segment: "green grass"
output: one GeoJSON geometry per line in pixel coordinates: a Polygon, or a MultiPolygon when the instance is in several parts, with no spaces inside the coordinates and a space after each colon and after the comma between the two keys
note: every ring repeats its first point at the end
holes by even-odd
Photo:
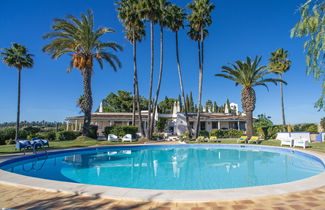
{"type": "MultiPolygon", "coordinates": [[[[113,142],[103,141],[99,141],[89,138],[83,137],[79,137],[78,139],[70,141],[51,141],[49,150],[58,149],[78,148],[79,147],[100,146],[118,145],[125,144],[129,144],[131,143],[113,142]]],[[[15,145],[1,145],[0,148],[0,155],[12,154],[20,152],[15,150],[15,145]]],[[[305,149],[308,150],[325,153],[325,142],[321,143],[311,143],[311,147],[305,149]]],[[[268,140],[266,141],[262,141],[261,145],[276,146],[280,146],[280,141],[276,140],[268,140]]],[[[222,141],[217,144],[237,144],[237,139],[222,139],[220,140],[222,141]]],[[[193,144],[198,143],[194,141],[190,141],[186,143],[193,144]]],[[[136,143],[137,142],[132,142],[132,144],[136,143]]],[[[208,142],[204,142],[206,143],[210,143],[208,142]]],[[[199,144],[205,144],[201,143],[199,144]]]]}
{"type": "MultiPolygon", "coordinates": [[[[98,141],[94,139],[82,137],[75,140],[67,141],[51,141],[49,142],[50,146],[49,148],[46,147],[47,150],[60,149],[77,148],[81,147],[100,146],[118,145],[125,144],[130,144],[129,142],[127,143],[118,142],[98,141]]],[[[19,151],[15,150],[15,145],[1,145],[0,148],[0,155],[4,155],[11,154],[19,153],[19,151]]],[[[133,145],[137,142],[132,142],[133,145]]]]}

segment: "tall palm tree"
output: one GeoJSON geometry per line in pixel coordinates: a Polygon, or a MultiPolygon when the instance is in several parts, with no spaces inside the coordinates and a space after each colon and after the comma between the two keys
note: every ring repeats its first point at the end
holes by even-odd
{"type": "Polygon", "coordinates": [[[243,86],[241,93],[242,108],[246,113],[246,124],[247,128],[246,133],[249,138],[253,135],[253,111],[255,110],[256,96],[255,92],[254,87],[259,86],[263,86],[268,89],[266,83],[274,83],[275,85],[279,82],[286,84],[286,82],[281,79],[271,78],[264,78],[273,72],[268,71],[266,66],[260,66],[261,57],[256,56],[253,62],[251,58],[247,57],[246,61],[237,61],[230,66],[222,66],[222,74],[217,74],[214,76],[222,77],[234,81],[236,86],[239,85],[243,86]]]}
{"type": "Polygon", "coordinates": [[[106,50],[110,49],[117,51],[122,50],[121,46],[114,42],[108,42],[100,41],[100,38],[105,34],[114,32],[114,30],[106,27],[101,27],[94,31],[94,19],[92,11],[88,10],[87,15],[81,14],[80,20],[79,19],[69,14],[65,19],[55,19],[52,27],[53,31],[46,34],[43,38],[46,39],[54,39],[52,42],[43,47],[43,51],[51,54],[53,59],[57,59],[65,54],[71,55],[71,61],[67,71],[70,72],[73,67],[79,69],[83,79],[84,98],[84,116],[83,135],[88,136],[91,120],[91,114],[93,101],[92,98],[91,81],[93,70],[93,60],[97,61],[102,70],[104,61],[108,62],[115,72],[116,70],[121,67],[121,63],[116,55],[106,50]]]}
{"type": "Polygon", "coordinates": [[[149,94],[148,113],[147,136],[150,140],[151,128],[151,122],[152,102],[153,83],[154,65],[154,25],[158,23],[160,14],[160,10],[159,5],[157,0],[144,0],[140,1],[139,11],[138,11],[142,19],[147,19],[150,23],[150,34],[151,58],[150,73],[149,90],[149,94]]]}
{"type": "MultiPolygon", "coordinates": [[[[279,74],[280,79],[283,79],[283,74],[287,72],[289,69],[291,65],[291,61],[287,59],[288,53],[288,51],[283,49],[284,48],[280,48],[270,54],[273,56],[269,59],[270,62],[268,67],[270,71],[274,73],[279,74]]],[[[284,103],[283,90],[283,86],[281,82],[280,84],[280,96],[281,104],[282,116],[283,126],[287,125],[286,124],[285,116],[284,103]]]]}
{"type": "Polygon", "coordinates": [[[160,36],[160,68],[158,80],[157,88],[155,97],[153,103],[153,108],[152,112],[153,112],[151,120],[150,131],[150,137],[151,139],[154,130],[155,114],[156,114],[157,104],[159,96],[161,84],[163,69],[164,41],[164,29],[167,25],[170,20],[170,16],[168,7],[170,6],[170,2],[168,2],[165,0],[160,0],[158,1],[159,11],[159,16],[160,36]]]}
{"type": "Polygon", "coordinates": [[[21,72],[23,68],[32,68],[34,63],[33,60],[33,55],[28,53],[28,52],[27,48],[17,43],[13,43],[11,47],[12,48],[5,48],[1,50],[0,55],[3,56],[2,61],[10,67],[15,67],[18,71],[18,92],[17,113],[17,118],[16,125],[15,140],[19,139],[18,138],[19,133],[20,113],[20,108],[21,88],[21,72]]]}
{"type": "Polygon", "coordinates": [[[120,7],[117,8],[119,18],[125,27],[126,37],[133,45],[133,52],[134,72],[134,76],[133,109],[133,125],[135,125],[135,100],[137,103],[137,107],[138,111],[140,131],[142,136],[145,136],[144,128],[143,126],[141,112],[140,100],[138,83],[137,62],[137,42],[141,42],[142,39],[145,34],[145,27],[143,22],[142,22],[138,13],[138,7],[139,5],[137,0],[122,0],[116,4],[120,7]]]}
{"type": "Polygon", "coordinates": [[[204,40],[208,31],[205,28],[212,24],[211,12],[216,7],[210,3],[210,0],[195,0],[190,4],[188,6],[191,11],[192,9],[192,14],[190,14],[188,18],[191,29],[190,28],[189,36],[194,40],[198,41],[199,67],[199,76],[198,99],[198,106],[197,119],[196,134],[197,138],[199,133],[200,127],[200,115],[202,108],[201,102],[202,96],[203,75],[204,53],[204,40]]]}
{"type": "Polygon", "coordinates": [[[168,27],[171,31],[175,33],[176,58],[178,75],[179,77],[179,82],[181,93],[182,100],[184,105],[184,112],[187,125],[187,129],[189,134],[190,139],[192,136],[192,134],[188,116],[188,103],[186,102],[185,95],[185,90],[184,90],[182,74],[180,60],[179,56],[178,33],[181,28],[184,28],[184,22],[187,16],[185,12],[185,9],[183,9],[175,5],[171,5],[169,8],[170,20],[168,23],[168,27]]]}

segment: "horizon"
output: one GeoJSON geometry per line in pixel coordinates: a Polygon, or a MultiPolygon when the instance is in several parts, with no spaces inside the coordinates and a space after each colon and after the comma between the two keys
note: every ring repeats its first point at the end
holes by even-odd
{"type": "MultiPolygon", "coordinates": [[[[34,54],[35,66],[31,69],[22,69],[22,92],[21,121],[52,121],[63,122],[66,117],[80,115],[79,110],[76,106],[76,101],[82,93],[82,82],[79,70],[73,69],[71,73],[66,74],[70,56],[64,56],[58,60],[54,60],[40,50],[49,41],[41,39],[43,35],[49,32],[54,18],[62,18],[69,14],[79,17],[81,13],[85,13],[88,8],[93,10],[95,21],[95,27],[106,26],[115,29],[117,33],[105,35],[103,40],[115,41],[124,47],[124,51],[116,53],[124,66],[115,73],[106,63],[102,72],[95,64],[92,86],[94,102],[93,112],[99,107],[99,103],[110,93],[119,90],[132,92],[133,65],[132,58],[132,46],[124,37],[123,28],[117,17],[116,7],[113,2],[101,0],[95,2],[74,0],[68,2],[61,0],[49,4],[40,0],[35,0],[32,4],[24,1],[16,1],[4,0],[3,5],[0,9],[0,23],[5,30],[0,41],[0,48],[9,48],[12,42],[17,42],[27,47],[30,53],[34,54]]],[[[202,105],[209,99],[217,102],[219,106],[229,100],[239,105],[239,110],[242,111],[241,106],[240,93],[241,87],[235,87],[234,83],[222,78],[212,76],[220,71],[222,66],[237,60],[244,60],[247,56],[254,57],[258,55],[263,57],[261,64],[265,65],[272,52],[279,48],[283,48],[289,51],[289,58],[292,62],[291,68],[284,76],[284,80],[288,82],[284,89],[287,124],[310,123],[319,123],[320,119],[324,115],[324,111],[318,111],[313,107],[321,92],[321,81],[315,82],[313,76],[306,76],[305,54],[303,50],[303,39],[290,39],[290,31],[300,17],[296,10],[305,0],[293,1],[269,0],[267,5],[255,0],[251,0],[234,4],[229,1],[220,0],[212,2],[217,6],[212,14],[213,20],[212,26],[208,28],[209,34],[205,42],[205,64],[202,105]]],[[[180,31],[180,56],[184,79],[185,93],[193,92],[194,103],[197,103],[198,68],[196,43],[188,38],[186,34],[188,28],[180,31]]],[[[5,102],[0,104],[0,123],[15,121],[16,115],[17,91],[17,70],[0,63],[1,92],[0,96],[5,102]]],[[[165,54],[164,73],[159,101],[164,100],[165,96],[176,99],[180,93],[175,55],[174,36],[169,30],[165,30],[165,54]]],[[[279,87],[269,84],[269,92],[264,88],[256,87],[257,101],[254,116],[265,113],[276,124],[281,124],[281,113],[279,87]]],[[[146,35],[143,40],[138,46],[138,59],[140,94],[147,98],[149,86],[148,82],[150,61],[148,24],[146,22],[146,35]]],[[[154,90],[156,89],[159,60],[159,33],[157,25],[155,31],[155,71],[154,90]]],[[[190,2],[182,0],[176,4],[183,7],[190,2]]]]}

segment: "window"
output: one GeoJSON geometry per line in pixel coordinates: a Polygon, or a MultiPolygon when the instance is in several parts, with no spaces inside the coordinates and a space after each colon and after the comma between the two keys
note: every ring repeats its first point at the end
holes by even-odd
{"type": "Polygon", "coordinates": [[[212,122],[212,129],[218,129],[218,122],[212,122]]]}
{"type": "Polygon", "coordinates": [[[193,130],[194,126],[194,122],[190,122],[190,126],[193,130]]]}
{"type": "Polygon", "coordinates": [[[206,122],[200,122],[200,130],[202,130],[202,131],[206,129],[206,122]]]}

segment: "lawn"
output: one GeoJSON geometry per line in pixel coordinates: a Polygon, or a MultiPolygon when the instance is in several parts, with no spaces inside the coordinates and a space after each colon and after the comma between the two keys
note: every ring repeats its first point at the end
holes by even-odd
{"type": "MultiPolygon", "coordinates": [[[[99,146],[119,145],[124,144],[130,144],[130,143],[113,142],[103,141],[98,141],[93,139],[87,138],[83,138],[85,139],[80,139],[68,141],[51,141],[49,150],[58,149],[76,148],[80,147],[99,146]]],[[[0,155],[12,154],[20,152],[15,150],[15,145],[1,145],[0,148],[0,155]]],[[[322,152],[325,153],[325,142],[321,143],[311,143],[311,147],[310,147],[305,150],[310,150],[318,152],[322,152]]],[[[261,145],[276,146],[280,146],[280,141],[276,140],[268,140],[266,141],[262,141],[261,145]]],[[[237,139],[222,139],[220,140],[222,141],[217,144],[237,144],[237,139]]],[[[191,141],[186,143],[190,144],[194,144],[198,142],[192,141],[191,141]]],[[[134,142],[132,144],[133,144],[138,142],[134,142]]]]}

